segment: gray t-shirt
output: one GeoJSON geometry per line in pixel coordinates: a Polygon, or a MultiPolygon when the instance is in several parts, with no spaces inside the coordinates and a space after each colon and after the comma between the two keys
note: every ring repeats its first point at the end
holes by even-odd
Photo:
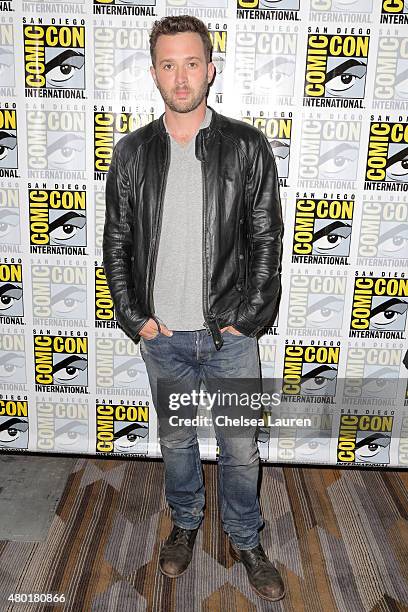
{"type": "MultiPolygon", "coordinates": [[[[204,321],[202,299],[202,216],[203,212],[202,191],[202,175],[201,162],[195,157],[195,136],[185,145],[180,145],[170,135],[171,145],[170,163],[162,211],[162,221],[153,294],[156,317],[172,331],[190,331],[204,328],[204,321]]],[[[207,127],[211,121],[212,111],[207,106],[205,118],[199,129],[207,127]]]]}

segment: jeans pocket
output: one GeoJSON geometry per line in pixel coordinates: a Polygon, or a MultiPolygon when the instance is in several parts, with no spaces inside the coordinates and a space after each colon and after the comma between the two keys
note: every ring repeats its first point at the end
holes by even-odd
{"type": "Polygon", "coordinates": [[[153,338],[149,339],[142,338],[143,340],[143,342],[148,343],[154,342],[157,338],[161,335],[159,331],[153,338]]]}

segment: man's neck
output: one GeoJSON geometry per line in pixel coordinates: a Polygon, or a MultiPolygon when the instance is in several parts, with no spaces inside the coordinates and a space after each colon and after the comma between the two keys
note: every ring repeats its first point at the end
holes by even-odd
{"type": "Polygon", "coordinates": [[[165,117],[166,126],[171,136],[178,142],[182,144],[189,142],[198,131],[205,118],[206,110],[206,103],[204,99],[202,104],[192,111],[188,113],[180,113],[173,111],[166,106],[165,117]]]}

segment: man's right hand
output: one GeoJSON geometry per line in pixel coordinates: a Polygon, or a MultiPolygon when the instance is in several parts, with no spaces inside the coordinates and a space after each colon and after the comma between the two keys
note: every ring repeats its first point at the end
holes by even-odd
{"type": "MultiPolygon", "coordinates": [[[[157,324],[154,319],[150,318],[140,330],[139,335],[146,340],[152,340],[157,336],[159,332],[157,324]]],[[[161,322],[160,326],[162,334],[171,337],[174,333],[163,324],[161,322]]]]}

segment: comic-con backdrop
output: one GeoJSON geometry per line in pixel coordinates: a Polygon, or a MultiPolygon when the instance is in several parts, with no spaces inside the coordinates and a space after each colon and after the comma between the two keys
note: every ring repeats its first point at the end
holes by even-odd
{"type": "MultiPolygon", "coordinates": [[[[259,447],[263,461],[408,467],[407,334],[408,284],[408,1],[402,0],[52,0],[0,0],[0,450],[28,452],[66,452],[129,457],[160,456],[155,413],[141,351],[118,327],[105,276],[102,257],[105,181],[114,146],[121,137],[160,116],[164,107],[149,73],[148,33],[156,17],[189,13],[203,19],[211,33],[217,76],[209,94],[209,104],[218,111],[251,124],[266,134],[276,156],[285,222],[282,299],[278,316],[259,341],[264,379],[282,380],[282,403],[270,410],[282,426],[260,428],[259,447]]],[[[216,459],[218,451],[212,430],[199,427],[202,458],[216,459]]]]}

